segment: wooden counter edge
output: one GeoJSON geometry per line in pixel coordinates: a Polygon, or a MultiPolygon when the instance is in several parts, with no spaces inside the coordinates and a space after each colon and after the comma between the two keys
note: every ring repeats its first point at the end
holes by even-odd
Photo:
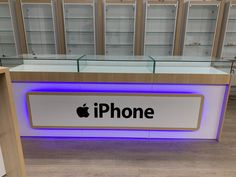
{"type": "Polygon", "coordinates": [[[196,84],[219,85],[223,85],[230,84],[231,75],[229,74],[221,75],[223,74],[152,74],[148,74],[114,73],[85,73],[53,72],[11,72],[11,77],[13,82],[100,82],[135,83],[155,83],[178,84],[196,84]]]}
{"type": "Polygon", "coordinates": [[[26,177],[25,165],[23,153],[22,146],[19,133],[18,122],[16,117],[16,113],[15,109],[14,100],[12,92],[12,85],[10,76],[8,68],[2,67],[0,67],[0,72],[1,80],[0,78],[1,86],[0,94],[2,97],[2,101],[1,105],[2,109],[4,109],[0,115],[0,118],[3,118],[3,122],[2,126],[6,127],[10,127],[8,129],[4,131],[4,129],[0,126],[1,130],[5,132],[0,136],[1,142],[0,142],[4,160],[4,162],[6,170],[6,176],[11,177],[26,177]]]}

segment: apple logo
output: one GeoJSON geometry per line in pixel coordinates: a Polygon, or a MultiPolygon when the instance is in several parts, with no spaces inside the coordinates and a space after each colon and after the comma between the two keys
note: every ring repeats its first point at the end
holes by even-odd
{"type": "Polygon", "coordinates": [[[87,118],[89,115],[88,109],[90,109],[86,106],[86,102],[83,106],[84,107],[78,107],[76,111],[78,115],[78,116],[82,118],[83,117],[87,118]]]}

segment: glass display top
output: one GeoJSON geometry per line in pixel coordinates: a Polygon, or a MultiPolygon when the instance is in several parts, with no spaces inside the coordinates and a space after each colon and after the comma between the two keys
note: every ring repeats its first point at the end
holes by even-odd
{"type": "Polygon", "coordinates": [[[216,59],[208,57],[170,56],[119,56],[97,55],[34,55],[28,54],[26,55],[22,55],[10,57],[5,57],[1,58],[1,65],[4,66],[9,67],[11,72],[59,72],[102,73],[132,73],[167,74],[167,73],[174,74],[229,74],[232,72],[233,60],[228,60],[216,59]]]}

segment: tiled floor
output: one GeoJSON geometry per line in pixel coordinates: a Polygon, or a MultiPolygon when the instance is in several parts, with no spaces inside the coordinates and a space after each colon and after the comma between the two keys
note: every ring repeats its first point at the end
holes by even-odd
{"type": "Polygon", "coordinates": [[[236,177],[236,100],[230,100],[229,103],[223,133],[223,137],[220,143],[213,141],[199,141],[169,140],[105,140],[78,139],[74,138],[67,139],[53,138],[49,139],[37,138],[22,138],[24,150],[28,177],[236,177]]]}

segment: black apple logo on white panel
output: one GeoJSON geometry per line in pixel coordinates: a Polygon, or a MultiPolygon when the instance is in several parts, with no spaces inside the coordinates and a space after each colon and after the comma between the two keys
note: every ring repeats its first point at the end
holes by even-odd
{"type": "Polygon", "coordinates": [[[86,102],[83,106],[84,107],[78,107],[76,111],[78,116],[82,118],[83,117],[87,118],[88,116],[89,118],[89,114],[88,109],[90,109],[86,106],[86,102]]]}

